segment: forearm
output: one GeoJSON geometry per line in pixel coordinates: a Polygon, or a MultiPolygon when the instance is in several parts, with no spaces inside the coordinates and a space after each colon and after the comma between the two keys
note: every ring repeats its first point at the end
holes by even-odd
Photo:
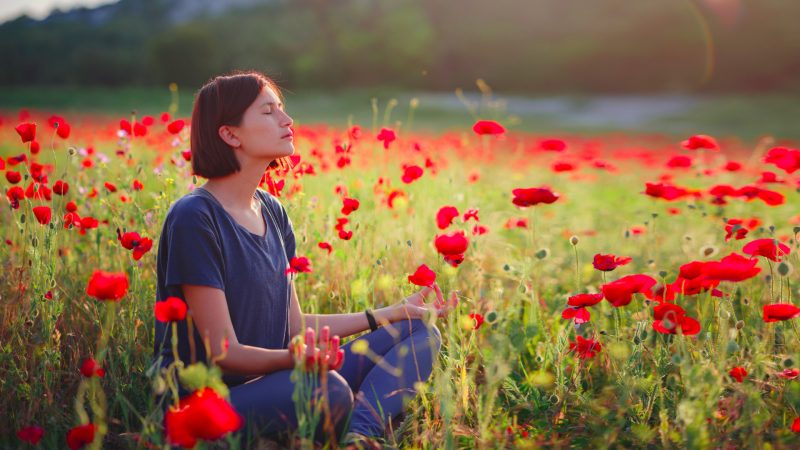
{"type": "MultiPolygon", "coordinates": [[[[331,335],[337,335],[343,338],[370,329],[366,314],[363,312],[339,314],[304,314],[305,326],[313,328],[318,334],[324,326],[329,326],[331,335]]],[[[388,307],[372,311],[379,326],[393,321],[388,307]]]]}
{"type": "Polygon", "coordinates": [[[252,346],[238,344],[230,346],[225,357],[216,363],[221,367],[225,373],[243,375],[262,375],[281,370],[292,369],[294,366],[294,361],[288,349],[268,349],[252,346]]]}

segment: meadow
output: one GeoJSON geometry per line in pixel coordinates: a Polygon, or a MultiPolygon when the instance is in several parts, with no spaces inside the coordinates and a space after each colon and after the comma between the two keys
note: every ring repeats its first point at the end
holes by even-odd
{"type": "MultiPolygon", "coordinates": [[[[796,448],[800,439],[800,335],[796,316],[800,177],[800,150],[783,134],[704,135],[702,130],[682,136],[649,132],[551,132],[527,129],[502,112],[485,107],[433,130],[405,102],[395,112],[383,102],[348,120],[299,122],[295,130],[296,151],[291,170],[268,170],[262,187],[280,199],[293,223],[299,254],[309,258],[312,271],[298,274],[298,294],[305,313],[351,312],[391,304],[420,289],[408,280],[423,263],[432,269],[443,292],[459,290],[459,307],[436,323],[443,335],[442,351],[432,374],[389,444],[401,448],[796,448]],[[344,213],[345,199],[358,199],[358,209],[344,213]]],[[[170,385],[149,367],[153,341],[155,292],[155,258],[162,220],[170,204],[204,181],[191,174],[185,99],[172,96],[172,105],[157,113],[104,112],[90,115],[43,109],[6,111],[0,118],[0,169],[4,171],[0,290],[0,445],[5,447],[165,448],[165,431],[153,396],[170,385]],[[128,279],[125,290],[110,292],[93,278],[98,269],[128,279]]],[[[233,433],[198,447],[254,448],[233,433]]],[[[293,442],[311,446],[301,431],[293,442]]],[[[204,384],[218,386],[212,374],[204,384]]]]}

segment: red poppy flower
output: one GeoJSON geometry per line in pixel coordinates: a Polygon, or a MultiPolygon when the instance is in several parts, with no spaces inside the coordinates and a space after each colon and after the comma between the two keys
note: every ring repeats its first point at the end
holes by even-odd
{"type": "Polygon", "coordinates": [[[735,239],[740,240],[745,238],[749,231],[748,229],[743,226],[743,221],[740,219],[736,219],[732,218],[727,221],[725,228],[726,233],[725,238],[726,243],[733,237],[735,232],[735,239]]]}
{"type": "Polygon", "coordinates": [[[205,387],[181,399],[177,408],[171,406],[165,417],[165,428],[167,439],[171,444],[189,448],[194,447],[200,439],[211,441],[219,439],[229,433],[238,430],[243,424],[242,418],[226,400],[209,387],[205,387]]]}
{"type": "Polygon", "coordinates": [[[603,297],[603,293],[582,293],[584,294],[579,294],[569,297],[568,302],[568,306],[579,307],[584,307],[593,306],[602,301],[603,297]]]}
{"type": "Polygon", "coordinates": [[[89,280],[86,291],[88,295],[100,300],[111,300],[115,301],[120,299],[126,295],[129,286],[128,275],[124,272],[112,273],[99,270],[95,270],[89,280]]]}
{"type": "Polygon", "coordinates": [[[415,285],[420,286],[431,286],[435,282],[436,278],[435,272],[430,269],[427,265],[423,264],[416,269],[415,273],[407,277],[409,282],[415,285]]]}
{"type": "Polygon", "coordinates": [[[140,260],[142,256],[152,249],[153,241],[149,238],[143,238],[133,250],[132,256],[134,260],[140,260]]]}
{"type": "Polygon", "coordinates": [[[125,119],[121,119],[119,123],[119,126],[120,130],[124,131],[129,135],[133,135],[131,123],[129,121],[125,119]]]}
{"type": "Polygon", "coordinates": [[[474,321],[473,331],[479,329],[484,322],[485,321],[484,316],[478,313],[471,313],[467,316],[474,321]]]}
{"type": "Polygon", "coordinates": [[[689,150],[705,149],[712,150],[719,150],[718,145],[713,137],[705,135],[694,135],[685,140],[680,143],[685,148],[689,150]]]}
{"type": "Polygon", "coordinates": [[[544,139],[539,142],[539,147],[544,150],[548,151],[559,152],[566,150],[566,142],[560,139],[544,139]]]}
{"type": "Polygon", "coordinates": [[[386,128],[382,128],[377,136],[377,140],[382,141],[383,143],[384,149],[388,149],[390,143],[396,140],[396,133],[392,129],[386,128]]]}
{"type": "Polygon", "coordinates": [[[504,225],[504,228],[508,229],[517,228],[528,228],[528,218],[509,218],[504,225]]]}
{"type": "Polygon", "coordinates": [[[713,261],[704,263],[703,268],[704,275],[709,278],[722,281],[743,281],[753,277],[760,273],[761,269],[756,266],[758,260],[754,258],[747,258],[736,253],[732,253],[718,261],[713,261]]]}
{"type": "Polygon", "coordinates": [[[137,122],[135,122],[133,126],[133,135],[137,137],[141,137],[146,135],[147,133],[147,128],[144,124],[137,122]]]}
{"type": "Polygon", "coordinates": [[[71,132],[71,128],[70,124],[65,121],[63,122],[59,122],[56,133],[59,137],[63,139],[67,139],[69,136],[71,132]]]}
{"type": "Polygon", "coordinates": [[[168,132],[172,134],[177,134],[181,132],[185,125],[185,121],[181,119],[177,119],[169,124],[167,127],[168,132]]]}
{"type": "Polygon", "coordinates": [[[768,238],[754,240],[746,244],[743,248],[743,252],[752,256],[762,256],[776,262],[780,262],[782,258],[790,253],[790,248],[784,244],[777,242],[777,240],[768,238]]]}
{"type": "Polygon", "coordinates": [[[443,230],[447,228],[451,225],[453,220],[459,216],[459,211],[453,206],[445,206],[440,208],[436,215],[436,220],[438,228],[443,230]]]}
{"type": "Polygon", "coordinates": [[[647,182],[646,187],[645,194],[655,198],[661,198],[668,201],[674,201],[689,195],[690,193],[687,189],[667,183],[651,183],[647,182]]]}
{"type": "Polygon", "coordinates": [[[472,234],[475,235],[482,235],[488,232],[488,228],[482,225],[476,225],[473,227],[472,234]]]}
{"type": "Polygon", "coordinates": [[[52,192],[50,188],[45,184],[40,183],[32,181],[28,186],[25,191],[25,197],[33,199],[46,200],[50,201],[52,196],[52,192]]]}
{"type": "Polygon", "coordinates": [[[466,222],[471,218],[479,222],[480,220],[478,216],[479,212],[480,211],[476,208],[469,208],[463,215],[462,221],[466,222]]]}
{"type": "Polygon", "coordinates": [[[308,273],[312,272],[311,264],[308,258],[303,256],[293,257],[290,262],[289,266],[286,270],[286,274],[303,272],[308,273]]]}
{"type": "Polygon", "coordinates": [[[785,171],[786,173],[791,174],[800,168],[800,150],[783,147],[776,147],[771,149],[770,149],[764,158],[764,162],[772,164],[785,171]]]}
{"type": "Polygon", "coordinates": [[[418,179],[422,176],[424,172],[423,168],[416,165],[412,165],[408,166],[404,165],[403,168],[403,174],[401,179],[405,184],[409,184],[418,179]]]}
{"type": "Polygon", "coordinates": [[[349,215],[351,212],[355,211],[359,208],[360,204],[358,200],[353,198],[348,198],[346,197],[342,199],[343,203],[343,207],[340,212],[345,215],[349,215]]]}
{"type": "Polygon", "coordinates": [[[781,194],[777,192],[765,189],[760,189],[757,194],[757,198],[761,200],[766,204],[770,206],[779,206],[785,203],[785,197],[781,194]]]}
{"type": "Polygon", "coordinates": [[[13,186],[7,190],[6,195],[13,209],[19,209],[19,201],[25,198],[25,191],[21,187],[17,186],[13,186]]]}
{"type": "Polygon", "coordinates": [[[551,167],[552,171],[557,173],[571,171],[575,170],[575,165],[572,163],[563,161],[559,161],[554,163],[551,167]]]}
{"type": "Polygon", "coordinates": [[[401,198],[405,198],[407,196],[406,195],[403,191],[399,190],[392,190],[387,197],[387,204],[390,208],[394,208],[394,202],[401,198]]]}
{"type": "Polygon", "coordinates": [[[665,334],[678,334],[679,328],[683,335],[695,335],[700,332],[701,326],[697,320],[685,315],[685,311],[680,306],[670,303],[661,303],[654,308],[654,321],[652,326],[657,332],[665,334]]]}
{"type": "Polygon", "coordinates": [[[459,230],[449,234],[437,235],[434,242],[436,248],[439,253],[446,256],[451,255],[463,255],[466,251],[469,245],[469,241],[464,232],[459,230]]]}
{"type": "Polygon", "coordinates": [[[155,303],[154,308],[155,318],[162,322],[180,321],[185,319],[187,311],[187,305],[183,300],[177,297],[168,297],[166,300],[155,303]]]}
{"type": "Polygon", "coordinates": [[[133,183],[132,184],[132,189],[135,191],[139,191],[143,190],[143,185],[138,179],[134,179],[133,183]]]}
{"type": "Polygon", "coordinates": [[[731,172],[735,172],[741,170],[742,166],[742,164],[736,161],[728,161],[723,167],[724,170],[731,172]]]}
{"type": "Polygon", "coordinates": [[[319,242],[318,245],[319,248],[325,250],[327,250],[327,252],[329,255],[332,251],[333,250],[331,244],[330,244],[327,242],[319,242]]]}
{"type": "Polygon", "coordinates": [[[86,377],[90,378],[94,376],[101,377],[101,378],[105,376],[105,369],[98,365],[96,361],[93,358],[89,357],[83,360],[80,370],[81,374],[86,377]]]}
{"type": "Polygon", "coordinates": [[[657,281],[651,277],[643,274],[638,274],[634,275],[629,275],[607,284],[600,286],[605,299],[609,301],[615,307],[625,306],[631,302],[633,294],[638,293],[645,293],[650,290],[653,286],[657,284],[657,281]]]}
{"type": "Polygon", "coordinates": [[[353,232],[351,231],[339,230],[338,233],[338,237],[343,240],[349,240],[353,237],[353,232]]]}
{"type": "Polygon", "coordinates": [[[602,350],[602,345],[598,341],[591,339],[586,339],[578,335],[575,342],[570,342],[570,352],[576,352],[581,359],[588,359],[592,358],[602,350]]]}
{"type": "Polygon", "coordinates": [[[790,380],[796,379],[800,375],[800,371],[796,368],[790,368],[792,369],[787,368],[777,374],[779,377],[790,380]]]}
{"type": "Polygon", "coordinates": [[[50,223],[52,214],[50,206],[37,206],[33,208],[33,212],[38,222],[43,225],[46,225],[50,223]]]}
{"type": "Polygon", "coordinates": [[[742,367],[736,366],[738,367],[734,367],[729,371],[729,375],[733,378],[738,382],[741,383],[747,375],[748,374],[747,370],[742,367]]]}
{"type": "Polygon", "coordinates": [[[66,439],[68,446],[71,450],[77,450],[93,442],[98,427],[90,422],[89,424],[81,425],[72,428],[68,431],[66,439]]]}
{"type": "Polygon", "coordinates": [[[778,303],[774,304],[763,305],[763,318],[764,322],[773,322],[789,320],[794,318],[800,316],[800,309],[792,304],[782,303],[778,303]]]}
{"type": "Polygon", "coordinates": [[[112,183],[108,182],[104,182],[104,187],[110,192],[116,192],[117,190],[116,186],[112,183]]]}
{"type": "Polygon", "coordinates": [[[69,189],[69,184],[61,180],[57,180],[52,189],[53,192],[59,195],[66,195],[69,189]]]}
{"type": "Polygon", "coordinates": [[[37,425],[29,425],[17,431],[16,435],[21,441],[29,443],[33,445],[37,445],[42,438],[45,432],[43,428],[37,425]]]}
{"type": "Polygon", "coordinates": [[[567,320],[573,319],[575,324],[582,324],[590,321],[591,316],[589,311],[584,307],[568,307],[562,311],[562,318],[567,320]]]}
{"type": "Polygon", "coordinates": [[[560,198],[559,194],[555,193],[548,188],[543,187],[541,188],[520,188],[512,190],[512,194],[514,197],[512,203],[520,207],[534,206],[541,203],[547,204],[551,204],[560,198]]]}
{"type": "Polygon", "coordinates": [[[685,155],[676,155],[671,158],[667,161],[666,166],[670,168],[691,168],[692,164],[692,159],[685,155]]]}
{"type": "Polygon", "coordinates": [[[10,170],[5,173],[5,176],[7,180],[10,184],[17,184],[21,179],[22,178],[20,173],[16,171],[12,171],[10,170]]]}
{"type": "Polygon", "coordinates": [[[479,120],[473,125],[472,129],[476,134],[481,135],[499,135],[505,133],[505,128],[497,122],[489,120],[479,120]]]}
{"type": "Polygon", "coordinates": [[[800,416],[793,421],[791,428],[792,431],[796,433],[800,433],[800,416]]]}
{"type": "Polygon", "coordinates": [[[595,254],[593,261],[593,267],[598,270],[603,271],[612,271],[618,267],[627,264],[632,261],[632,258],[626,257],[616,256],[612,254],[605,255],[599,254],[595,254]]]}
{"type": "Polygon", "coordinates": [[[18,133],[23,143],[31,142],[35,139],[36,129],[36,123],[23,123],[15,127],[16,132],[18,133]]]}

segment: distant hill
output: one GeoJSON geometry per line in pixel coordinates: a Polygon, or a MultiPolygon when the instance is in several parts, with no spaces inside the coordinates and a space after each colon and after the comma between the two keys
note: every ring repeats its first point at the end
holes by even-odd
{"type": "Polygon", "coordinates": [[[208,17],[218,16],[232,9],[249,7],[258,4],[273,3],[277,0],[158,0],[154,1],[138,0],[120,0],[116,2],[92,8],[81,7],[68,10],[55,10],[47,17],[41,20],[33,19],[24,15],[14,19],[33,24],[49,25],[55,23],[72,22],[81,23],[93,27],[102,26],[108,23],[115,17],[133,14],[149,14],[153,11],[157,11],[166,17],[168,23],[175,25],[185,23],[204,16],[208,17]]]}
{"type": "Polygon", "coordinates": [[[406,88],[447,89],[472,86],[479,77],[498,90],[523,93],[658,93],[720,91],[800,91],[800,49],[800,2],[780,0],[750,2],[699,0],[667,2],[616,0],[569,2],[558,0],[285,0],[124,0],[100,7],[58,11],[39,21],[24,16],[0,25],[0,85],[163,85],[172,81],[195,88],[214,75],[234,69],[252,68],[265,71],[289,87],[396,86],[406,88]]]}

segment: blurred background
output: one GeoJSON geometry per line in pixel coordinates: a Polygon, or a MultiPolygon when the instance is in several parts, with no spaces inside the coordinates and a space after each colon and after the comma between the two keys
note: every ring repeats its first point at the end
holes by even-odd
{"type": "Polygon", "coordinates": [[[212,76],[234,69],[260,69],[287,89],[287,106],[300,122],[346,123],[371,121],[373,97],[382,106],[397,98],[397,117],[403,118],[411,98],[420,100],[414,127],[439,129],[463,125],[478,116],[506,120],[510,127],[524,130],[605,132],[615,130],[651,132],[729,134],[752,138],[768,134],[781,138],[800,138],[800,26],[800,0],[680,0],[658,1],[612,0],[386,0],[3,0],[0,10],[0,108],[11,111],[22,107],[122,113],[135,109],[145,112],[164,111],[173,97],[167,86],[177,82],[179,114],[189,115],[193,93],[212,76]]]}

